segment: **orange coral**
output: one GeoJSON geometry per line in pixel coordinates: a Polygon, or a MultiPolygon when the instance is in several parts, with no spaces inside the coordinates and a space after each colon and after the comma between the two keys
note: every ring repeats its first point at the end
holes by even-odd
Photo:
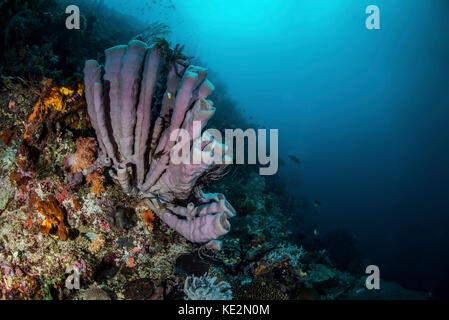
{"type": "Polygon", "coordinates": [[[74,206],[75,210],[80,210],[82,207],[80,201],[77,199],[72,199],[72,202],[74,206]]]}
{"type": "Polygon", "coordinates": [[[79,137],[76,142],[76,152],[71,156],[73,157],[71,161],[70,169],[72,173],[79,172],[90,167],[95,161],[97,150],[97,144],[95,138],[89,137],[87,138],[79,137]]]}
{"type": "Polygon", "coordinates": [[[147,223],[150,229],[153,229],[153,223],[155,218],[155,214],[150,210],[146,210],[142,212],[142,216],[143,220],[147,223]]]}
{"type": "Polygon", "coordinates": [[[129,257],[128,261],[130,269],[131,268],[135,267],[134,266],[135,259],[133,257],[129,257]]]}
{"type": "Polygon", "coordinates": [[[258,266],[254,272],[255,275],[259,276],[264,273],[264,271],[268,268],[264,265],[260,265],[259,268],[258,266]]]}
{"type": "Polygon", "coordinates": [[[68,239],[68,233],[65,222],[65,218],[63,210],[59,205],[55,197],[49,196],[42,200],[36,201],[37,209],[45,218],[40,227],[40,232],[46,235],[50,234],[57,235],[64,241],[68,239]]]}
{"type": "Polygon", "coordinates": [[[28,133],[30,125],[33,121],[38,120],[36,121],[41,121],[48,112],[48,106],[44,105],[41,100],[42,99],[39,99],[34,108],[33,113],[29,116],[28,121],[29,122],[25,124],[25,129],[24,138],[27,139],[31,138],[31,135],[28,133]]]}
{"type": "Polygon", "coordinates": [[[24,138],[27,139],[31,138],[29,131],[30,124],[34,121],[42,121],[49,112],[51,107],[58,111],[63,111],[66,109],[67,103],[71,99],[76,96],[80,96],[83,94],[84,86],[82,83],[70,86],[53,86],[53,82],[51,78],[46,81],[46,94],[38,100],[34,108],[33,113],[29,116],[28,121],[25,125],[25,131],[24,138]]]}
{"type": "Polygon", "coordinates": [[[94,171],[86,176],[86,180],[90,185],[91,183],[91,192],[97,195],[97,196],[101,196],[101,195],[105,190],[103,183],[104,181],[104,176],[100,173],[98,171],[94,171]]]}

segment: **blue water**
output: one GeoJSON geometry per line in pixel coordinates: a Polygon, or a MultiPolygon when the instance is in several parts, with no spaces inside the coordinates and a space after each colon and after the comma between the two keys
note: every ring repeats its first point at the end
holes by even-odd
{"type": "Polygon", "coordinates": [[[449,2],[442,0],[369,0],[194,0],[134,1],[108,0],[107,4],[146,22],[162,21],[170,25],[173,32],[172,41],[186,44],[186,52],[200,58],[226,82],[231,95],[254,122],[279,130],[280,155],[288,164],[280,169],[278,175],[288,176],[289,189],[321,202],[322,206],[308,217],[309,222],[318,225],[323,233],[336,228],[343,228],[353,234],[371,263],[379,265],[382,277],[400,282],[405,287],[433,291],[447,296],[449,261],[449,126],[449,2]],[[381,30],[367,30],[365,26],[365,8],[372,4],[380,6],[381,30]],[[299,157],[303,163],[299,166],[288,160],[289,153],[299,157]]]}

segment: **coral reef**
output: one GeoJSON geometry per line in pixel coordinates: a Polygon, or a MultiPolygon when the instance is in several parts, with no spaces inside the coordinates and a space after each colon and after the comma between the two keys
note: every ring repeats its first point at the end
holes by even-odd
{"type": "Polygon", "coordinates": [[[118,42],[125,42],[132,38],[139,37],[145,41],[149,41],[157,37],[168,35],[170,31],[167,25],[159,22],[147,25],[136,19],[130,19],[125,15],[111,9],[102,1],[76,0],[81,12],[81,29],[76,32],[64,28],[66,18],[65,7],[75,4],[69,0],[2,0],[0,4],[0,74],[25,76],[34,79],[44,76],[59,80],[72,76],[81,70],[84,57],[89,56],[98,57],[105,48],[113,46],[118,42]]]}
{"type": "Polygon", "coordinates": [[[69,0],[2,0],[0,7],[0,299],[73,299],[96,300],[135,299],[155,300],[168,299],[316,299],[423,298],[418,294],[383,281],[381,292],[369,292],[364,289],[364,278],[357,273],[349,273],[349,260],[356,262],[357,253],[349,238],[341,234],[330,235],[324,246],[291,233],[294,225],[301,230],[300,215],[307,210],[307,199],[288,193],[285,182],[274,177],[262,177],[257,174],[257,166],[232,167],[222,179],[224,167],[215,163],[208,153],[212,146],[195,144],[206,124],[218,128],[257,128],[257,124],[247,122],[241,110],[227,93],[225,84],[214,74],[191,64],[191,58],[184,55],[180,45],[173,49],[160,36],[169,32],[165,25],[156,22],[148,27],[108,8],[100,1],[78,0],[82,14],[82,26],[78,33],[58,27],[64,23],[63,5],[72,4],[69,0]],[[203,154],[211,161],[198,165],[172,164],[170,133],[177,128],[191,130],[194,119],[201,121],[201,129],[186,145],[196,154],[203,154]],[[80,276],[80,291],[66,288],[69,267],[78,269],[80,276]],[[101,52],[107,47],[104,77],[100,65],[91,60],[85,64],[85,86],[81,77],[84,58],[93,57],[100,61],[104,57],[101,52]],[[233,218],[232,231],[228,221],[238,211],[239,215],[233,218]],[[112,47],[119,43],[125,43],[134,38],[127,46],[112,47]],[[207,78],[218,84],[215,91],[207,78]],[[226,233],[226,237],[217,242],[217,237],[226,233]]]}
{"type": "MultiPolygon", "coordinates": [[[[363,277],[337,270],[324,250],[306,249],[292,243],[288,227],[291,223],[285,199],[277,191],[282,189],[270,179],[255,174],[256,169],[249,166],[239,167],[238,175],[231,173],[210,187],[228,195],[240,213],[233,219],[233,228],[223,240],[202,245],[191,243],[168,226],[158,215],[177,206],[187,206],[189,201],[172,203],[157,198],[157,208],[150,207],[140,194],[125,193],[119,184],[112,183],[108,168],[103,168],[96,158],[100,152],[96,152],[90,126],[70,126],[66,121],[68,115],[88,114],[83,96],[74,94],[74,101],[68,101],[63,111],[56,110],[53,104],[48,104],[48,113],[44,113],[41,121],[38,116],[30,123],[41,133],[31,131],[31,138],[25,139],[25,127],[38,101],[55,87],[44,80],[31,86],[29,81],[3,77],[0,92],[0,102],[3,106],[0,115],[0,129],[6,141],[0,139],[0,198],[2,206],[0,213],[0,292],[3,299],[185,299],[184,286],[188,276],[200,277],[206,273],[230,284],[235,299],[340,299],[348,297],[365,297],[363,277]],[[70,290],[65,287],[68,265],[80,269],[81,290],[70,290]],[[88,161],[73,173],[63,162],[84,148],[88,161]],[[332,275],[322,282],[323,274],[332,275]],[[64,242],[60,233],[68,235],[64,242]],[[37,211],[38,205],[47,210],[37,211]],[[102,187],[95,193],[94,186],[102,187]]],[[[209,186],[205,186],[205,192],[197,192],[198,196],[215,197],[210,209],[217,211],[226,208],[228,202],[219,194],[207,194],[209,186]]],[[[190,214],[208,214],[208,207],[198,204],[190,214]]],[[[217,100],[229,102],[228,98],[216,94],[217,100]]],[[[159,106],[155,111],[153,119],[157,119],[159,106]]],[[[195,293],[192,298],[205,298],[195,293]]],[[[163,84],[159,91],[166,93],[163,84]]],[[[79,89],[79,81],[72,83],[79,89]]]]}
{"type": "Polygon", "coordinates": [[[197,277],[193,275],[186,278],[184,286],[185,300],[232,300],[232,291],[230,285],[224,281],[216,283],[217,277],[211,277],[206,274],[202,275],[204,276],[197,277]]]}
{"type": "Polygon", "coordinates": [[[176,260],[175,265],[175,273],[189,276],[194,275],[199,277],[209,272],[209,265],[203,260],[195,253],[191,253],[187,254],[180,255],[176,260]]]}
{"type": "Polygon", "coordinates": [[[288,300],[289,296],[278,288],[277,289],[275,281],[265,278],[258,278],[258,279],[243,286],[236,288],[235,293],[237,299],[242,300],[288,300]]]}
{"type": "Polygon", "coordinates": [[[154,291],[154,285],[151,279],[139,279],[132,281],[128,282],[125,286],[125,291],[124,293],[125,299],[130,300],[144,300],[149,299],[152,295],[154,291]]]}
{"type": "Polygon", "coordinates": [[[73,154],[67,157],[64,161],[65,166],[70,168],[71,173],[81,172],[86,169],[93,165],[95,161],[97,153],[97,144],[94,138],[87,138],[79,137],[76,141],[76,152],[73,154]]]}
{"type": "Polygon", "coordinates": [[[64,242],[68,237],[68,232],[65,220],[65,215],[62,208],[58,204],[56,199],[52,196],[48,196],[43,200],[37,200],[36,205],[37,209],[44,219],[40,227],[40,232],[46,235],[50,235],[49,234],[60,237],[64,242]]]}
{"type": "Polygon", "coordinates": [[[101,234],[99,234],[95,236],[88,248],[91,253],[96,254],[102,249],[105,243],[105,239],[103,235],[101,234]]]}
{"type": "Polygon", "coordinates": [[[94,287],[87,290],[83,293],[83,296],[84,300],[111,300],[111,299],[107,292],[106,292],[100,288],[99,288],[94,287]]]}
{"type": "Polygon", "coordinates": [[[104,193],[105,189],[103,184],[105,179],[103,175],[99,172],[97,171],[93,171],[95,172],[89,173],[86,177],[86,179],[87,183],[91,184],[91,188],[90,191],[95,194],[99,197],[104,193]]]}
{"type": "Polygon", "coordinates": [[[90,119],[95,130],[101,151],[98,164],[114,168],[109,173],[121,186],[124,192],[132,194],[138,193],[147,199],[147,204],[162,220],[192,242],[205,243],[224,235],[230,230],[229,218],[235,216],[235,211],[222,194],[205,194],[198,188],[201,184],[198,180],[209,174],[219,174],[224,168],[222,156],[217,160],[215,156],[217,149],[224,150],[227,146],[217,145],[215,141],[210,140],[205,143],[193,128],[195,120],[203,128],[216,111],[211,102],[206,99],[214,87],[207,79],[207,69],[191,65],[178,49],[172,50],[162,41],[148,48],[144,42],[133,40],[126,46],[117,46],[106,50],[106,60],[103,84],[101,78],[101,68],[96,60],[86,61],[84,72],[85,93],[90,119]],[[191,151],[189,158],[179,164],[172,160],[176,140],[171,140],[174,132],[181,127],[191,133],[189,141],[182,141],[191,151]],[[198,165],[191,162],[197,155],[203,160],[198,165]],[[174,204],[184,202],[188,205],[174,204]],[[154,115],[160,107],[159,113],[154,115]]]}
{"type": "Polygon", "coordinates": [[[142,216],[143,220],[147,223],[150,230],[154,229],[153,228],[153,223],[155,219],[155,214],[150,210],[146,210],[142,212],[142,216]]]}

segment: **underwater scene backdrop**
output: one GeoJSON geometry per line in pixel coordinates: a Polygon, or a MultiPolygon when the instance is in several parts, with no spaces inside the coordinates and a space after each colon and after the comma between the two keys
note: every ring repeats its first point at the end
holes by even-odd
{"type": "Polygon", "coordinates": [[[155,300],[171,299],[209,300],[448,299],[449,278],[449,126],[449,26],[447,1],[325,0],[132,0],[0,0],[0,299],[155,300]],[[253,149],[246,147],[244,164],[223,164],[220,150],[227,150],[224,141],[201,142],[195,123],[202,129],[257,131],[258,142],[266,139],[273,173],[261,174],[268,164],[258,154],[256,163],[248,163],[253,149]],[[178,143],[207,161],[174,163],[172,131],[180,128],[194,135],[178,143]]]}

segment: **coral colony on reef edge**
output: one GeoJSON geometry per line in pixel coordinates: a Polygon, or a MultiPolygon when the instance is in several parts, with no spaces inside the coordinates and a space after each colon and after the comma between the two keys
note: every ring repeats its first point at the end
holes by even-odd
{"type": "MultiPolygon", "coordinates": [[[[368,290],[366,268],[368,260],[352,233],[345,229],[334,232],[315,222],[315,217],[326,222],[321,207],[333,215],[337,212],[329,199],[309,199],[301,183],[302,174],[296,174],[300,166],[308,173],[312,161],[321,171],[324,157],[308,158],[296,140],[286,161],[278,157],[277,129],[270,128],[270,145],[266,146],[267,126],[283,128],[276,124],[292,121],[294,129],[281,139],[297,139],[296,128],[312,127],[317,132],[315,119],[327,121],[322,112],[328,101],[336,111],[334,94],[352,87],[339,85],[329,76],[328,64],[313,64],[312,68],[297,68],[310,53],[316,56],[316,32],[312,46],[301,42],[292,56],[283,58],[277,53],[288,53],[273,44],[282,42],[282,48],[288,49],[293,38],[278,35],[267,42],[270,32],[249,41],[240,36],[240,26],[229,28],[229,20],[221,20],[231,36],[210,38],[210,31],[221,22],[202,12],[207,1],[188,1],[188,8],[195,11],[195,21],[173,26],[160,22],[161,16],[150,7],[148,15],[132,11],[132,6],[164,4],[173,0],[135,1],[104,1],[78,0],[81,29],[66,29],[66,7],[74,4],[69,0],[0,0],[0,300],[288,300],[373,299],[428,299],[427,292],[407,290],[394,283],[380,280],[380,290],[368,290]],[[186,56],[181,45],[169,45],[175,39],[187,45],[198,57],[186,56]],[[191,30],[207,22],[206,35],[191,37],[191,30]],[[325,88],[328,79],[332,90],[317,97],[313,82],[319,83],[318,92],[325,88]],[[268,44],[270,59],[258,49],[268,44]],[[253,120],[252,113],[269,118],[253,120]],[[203,67],[206,63],[213,65],[213,72],[203,67]]],[[[229,1],[222,4],[234,15],[240,15],[229,1]]],[[[244,10],[241,15],[247,22],[253,12],[244,10]]],[[[173,13],[175,9],[171,5],[161,11],[173,13]]],[[[210,3],[212,17],[219,11],[210,3]]],[[[327,169],[322,181],[330,182],[327,169]]],[[[301,28],[301,37],[308,34],[307,28],[301,28]]],[[[256,31],[258,24],[247,23],[256,31]]],[[[263,19],[268,23],[281,19],[263,19]]]]}
{"type": "Polygon", "coordinates": [[[114,168],[113,177],[121,186],[125,193],[140,193],[151,209],[166,223],[190,241],[200,243],[210,242],[210,246],[216,246],[216,242],[211,242],[230,231],[229,219],[237,213],[222,194],[205,194],[199,187],[201,178],[211,174],[218,175],[225,166],[214,162],[213,152],[218,147],[224,150],[225,146],[217,146],[214,141],[203,142],[199,134],[193,131],[193,121],[199,121],[203,129],[215,111],[212,102],[206,99],[215,88],[207,78],[207,70],[193,65],[177,50],[167,49],[162,41],[149,47],[143,41],[133,40],[126,46],[116,46],[105,51],[106,57],[103,82],[101,78],[102,69],[96,60],[86,61],[84,72],[85,95],[92,125],[95,130],[101,151],[96,166],[105,166],[114,168]],[[170,160],[176,141],[172,139],[172,133],[180,127],[192,133],[189,141],[180,141],[192,151],[192,158],[197,154],[206,159],[210,159],[199,164],[183,163],[175,164],[170,160]],[[214,144],[213,148],[208,144],[214,144]]]}

